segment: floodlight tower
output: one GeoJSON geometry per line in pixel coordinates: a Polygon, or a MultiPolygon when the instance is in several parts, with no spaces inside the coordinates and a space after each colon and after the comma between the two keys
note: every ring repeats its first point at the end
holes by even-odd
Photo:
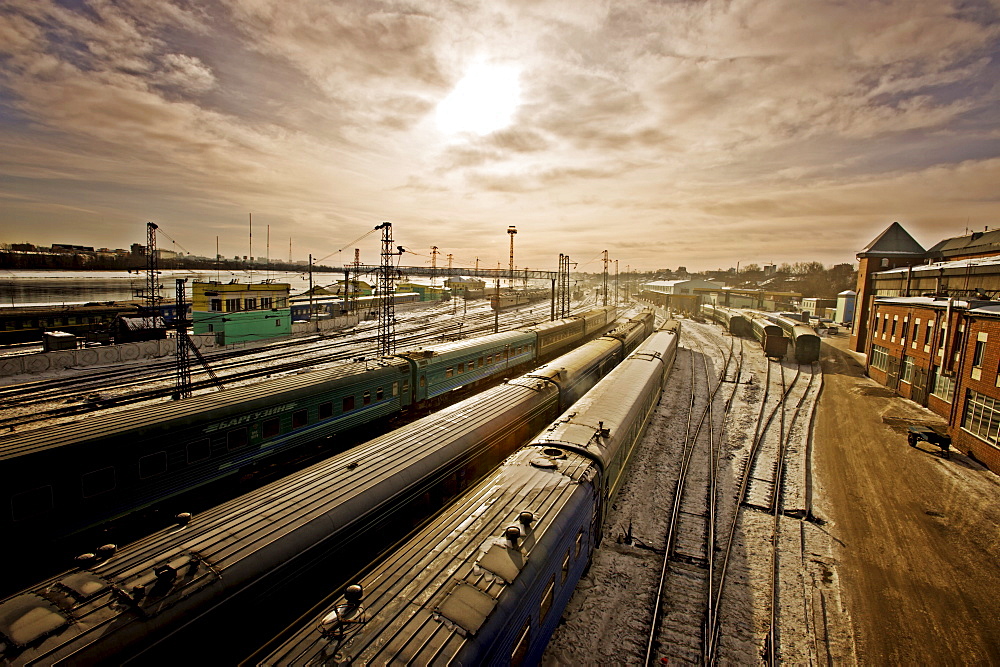
{"type": "Polygon", "coordinates": [[[512,226],[508,226],[507,232],[510,237],[509,271],[509,285],[512,290],[514,286],[514,237],[517,233],[516,226],[510,225],[512,226]]]}

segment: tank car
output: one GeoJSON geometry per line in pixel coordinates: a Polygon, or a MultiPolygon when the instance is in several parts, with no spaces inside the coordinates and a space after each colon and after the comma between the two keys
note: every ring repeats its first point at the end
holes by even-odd
{"type": "Polygon", "coordinates": [[[0,602],[0,659],[11,664],[70,662],[91,664],[136,658],[153,661],[178,661],[197,645],[201,661],[230,662],[232,646],[218,640],[219,636],[249,637],[269,623],[291,622],[281,614],[298,614],[324,582],[338,586],[341,575],[363,565],[487,472],[550,423],[567,402],[593,384],[622,346],[618,339],[601,339],[558,361],[556,374],[542,369],[489,390],[344,453],[247,494],[192,519],[184,516],[175,529],[165,530],[120,550],[104,546],[81,562],[80,570],[64,573],[0,602]]]}
{"type": "Polygon", "coordinates": [[[444,510],[414,536],[368,572],[311,621],[282,635],[276,648],[265,647],[262,665],[383,664],[537,664],[571,594],[601,539],[601,527],[659,397],[676,351],[677,331],[662,331],[655,334],[540,436],[506,460],[502,466],[444,510]]]}

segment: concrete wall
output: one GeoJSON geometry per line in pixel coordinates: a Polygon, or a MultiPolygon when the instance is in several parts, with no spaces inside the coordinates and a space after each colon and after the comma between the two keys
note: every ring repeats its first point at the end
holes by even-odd
{"type": "Polygon", "coordinates": [[[291,329],[292,335],[345,328],[355,326],[360,322],[360,318],[357,314],[345,316],[319,319],[312,321],[293,322],[291,329]]]}
{"type": "MultiPolygon", "coordinates": [[[[73,367],[82,367],[114,364],[128,361],[161,357],[174,355],[176,351],[174,338],[161,340],[145,341],[109,346],[91,347],[75,350],[68,350],[0,358],[0,377],[7,377],[25,374],[31,374],[73,367]]],[[[199,350],[215,348],[215,338],[213,334],[189,336],[199,350]]]]}

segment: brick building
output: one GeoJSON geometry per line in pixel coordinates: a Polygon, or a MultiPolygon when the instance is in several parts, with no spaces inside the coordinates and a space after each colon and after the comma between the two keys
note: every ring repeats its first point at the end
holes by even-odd
{"type": "Polygon", "coordinates": [[[1000,472],[1000,299],[1000,235],[976,234],[942,241],[917,258],[917,243],[896,222],[859,255],[858,299],[851,344],[867,355],[867,375],[899,394],[914,401],[946,419],[954,447],[980,461],[996,472],[1000,472]],[[864,270],[875,266],[883,271],[864,270]]]}

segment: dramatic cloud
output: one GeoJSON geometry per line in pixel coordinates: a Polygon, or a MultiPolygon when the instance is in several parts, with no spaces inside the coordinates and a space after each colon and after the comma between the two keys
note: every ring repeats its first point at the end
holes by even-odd
{"type": "MultiPolygon", "coordinates": [[[[144,221],[153,219],[192,252],[213,255],[217,235],[224,255],[246,254],[245,225],[248,211],[277,238],[293,238],[297,254],[328,255],[384,220],[393,220],[396,242],[424,255],[433,244],[460,263],[507,264],[507,225],[517,224],[517,265],[553,269],[560,251],[594,271],[602,249],[631,267],[711,269],[749,262],[845,261],[896,219],[927,245],[966,229],[998,225],[1000,168],[1000,18],[991,0],[862,0],[804,5],[793,0],[593,1],[546,0],[448,4],[423,1],[243,0],[5,0],[0,19],[0,241],[64,242],[120,248],[144,239],[144,221]],[[460,85],[487,98],[501,85],[516,85],[516,106],[496,115],[503,100],[484,106],[468,100],[457,109],[474,116],[441,123],[437,109],[460,85]],[[478,72],[504,72],[494,85],[478,72]]],[[[365,262],[378,259],[374,242],[361,248],[365,262]]]]}

